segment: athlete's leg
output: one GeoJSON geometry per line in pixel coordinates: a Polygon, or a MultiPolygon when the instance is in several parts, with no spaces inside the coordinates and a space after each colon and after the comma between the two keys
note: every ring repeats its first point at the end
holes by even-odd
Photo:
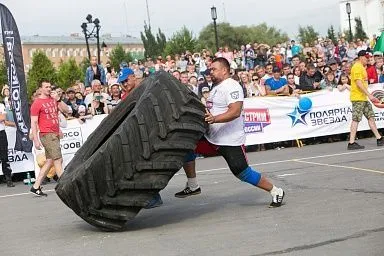
{"type": "Polygon", "coordinates": [[[284,195],[284,191],[280,188],[275,187],[266,177],[262,176],[260,172],[258,172],[248,165],[244,147],[240,146],[220,146],[218,151],[224,158],[233,174],[242,181],[243,181],[260,188],[271,193],[272,197],[272,203],[269,205],[272,207],[277,207],[281,206],[284,195]]]}

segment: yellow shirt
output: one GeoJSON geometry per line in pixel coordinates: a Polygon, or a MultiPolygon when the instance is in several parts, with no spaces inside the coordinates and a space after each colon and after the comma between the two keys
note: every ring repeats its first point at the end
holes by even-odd
{"type": "Polygon", "coordinates": [[[350,100],[353,101],[368,101],[368,98],[362,90],[357,86],[356,81],[356,80],[360,80],[362,81],[365,88],[368,88],[368,80],[367,73],[365,68],[360,61],[358,61],[352,66],[351,73],[351,81],[350,100]]]}

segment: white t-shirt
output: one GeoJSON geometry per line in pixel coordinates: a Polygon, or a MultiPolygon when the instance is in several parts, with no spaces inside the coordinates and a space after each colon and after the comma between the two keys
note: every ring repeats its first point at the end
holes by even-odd
{"type": "MultiPolygon", "coordinates": [[[[3,103],[0,103],[0,114],[2,115],[6,114],[5,115],[7,114],[5,106],[3,103]]],[[[6,130],[5,129],[5,121],[0,121],[0,131],[6,130]]]]}
{"type": "MultiPolygon", "coordinates": [[[[207,100],[207,107],[211,114],[214,116],[227,112],[229,105],[233,103],[241,101],[242,102],[244,101],[244,97],[243,90],[240,84],[234,80],[229,78],[212,88],[210,95],[207,100]]],[[[225,123],[215,123],[210,125],[208,131],[205,135],[206,139],[211,143],[216,145],[229,146],[239,146],[245,144],[245,136],[244,129],[243,112],[239,117],[229,122],[225,123]]]]}

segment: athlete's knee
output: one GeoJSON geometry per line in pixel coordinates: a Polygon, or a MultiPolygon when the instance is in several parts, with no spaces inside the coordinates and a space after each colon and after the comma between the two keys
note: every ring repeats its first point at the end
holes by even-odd
{"type": "Polygon", "coordinates": [[[248,166],[247,168],[237,175],[235,176],[239,179],[244,182],[246,182],[252,185],[257,186],[261,178],[261,174],[250,167],[248,166]]]}
{"type": "Polygon", "coordinates": [[[194,161],[196,158],[196,154],[193,152],[191,152],[187,154],[184,159],[184,163],[186,163],[194,161]]]}

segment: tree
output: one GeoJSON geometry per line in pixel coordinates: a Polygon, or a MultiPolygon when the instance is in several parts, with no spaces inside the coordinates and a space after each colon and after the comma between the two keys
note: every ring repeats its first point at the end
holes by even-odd
{"type": "Polygon", "coordinates": [[[62,89],[66,89],[71,86],[76,83],[75,82],[79,80],[83,80],[84,76],[81,69],[77,64],[74,58],[70,58],[70,59],[64,62],[61,62],[58,68],[57,77],[58,84],[62,89]]]}
{"type": "Polygon", "coordinates": [[[163,53],[164,49],[166,45],[166,38],[164,34],[159,27],[158,32],[156,36],[152,33],[151,28],[151,26],[148,26],[145,22],[144,25],[144,32],[141,32],[141,39],[142,39],[145,50],[145,56],[148,57],[155,58],[163,53]]]}
{"type": "Polygon", "coordinates": [[[186,52],[187,50],[192,52],[196,50],[197,42],[197,41],[194,37],[192,31],[190,31],[184,26],[181,30],[175,33],[172,37],[167,43],[164,52],[165,55],[170,55],[179,54],[183,52],[186,52]]]}
{"type": "Polygon", "coordinates": [[[118,44],[110,53],[109,58],[111,62],[111,66],[114,67],[114,68],[117,73],[120,69],[120,63],[124,61],[128,63],[129,62],[133,60],[132,56],[129,52],[125,52],[122,46],[123,45],[118,44]]]}
{"type": "Polygon", "coordinates": [[[301,43],[303,44],[307,43],[311,45],[312,45],[314,41],[318,39],[319,33],[314,30],[313,26],[309,26],[305,27],[299,26],[299,32],[298,37],[301,43]]]}
{"type": "Polygon", "coordinates": [[[38,87],[42,79],[46,79],[50,81],[51,83],[55,83],[57,82],[57,78],[56,71],[53,65],[53,64],[45,54],[45,53],[41,51],[38,51],[33,54],[32,61],[32,66],[28,73],[28,78],[27,82],[28,86],[27,92],[28,90],[28,95],[31,96],[33,91],[35,91],[38,87]]]}
{"type": "Polygon", "coordinates": [[[328,33],[327,37],[331,40],[332,40],[333,43],[336,43],[337,41],[334,28],[332,24],[329,29],[328,27],[327,35],[328,33]]]}
{"type": "Polygon", "coordinates": [[[355,39],[359,39],[364,40],[368,38],[366,33],[363,28],[361,19],[360,17],[356,17],[355,20],[355,33],[354,37],[355,39]]]}
{"type": "MultiPolygon", "coordinates": [[[[239,49],[241,45],[254,42],[267,44],[271,46],[280,43],[284,42],[288,40],[287,34],[273,27],[269,27],[266,23],[262,23],[258,25],[248,26],[233,26],[228,23],[219,23],[217,29],[218,27],[218,38],[220,46],[227,46],[233,49],[239,49]]],[[[214,27],[212,23],[203,28],[199,35],[198,42],[198,48],[203,48],[210,49],[212,53],[216,50],[215,46],[214,27]]]]}

